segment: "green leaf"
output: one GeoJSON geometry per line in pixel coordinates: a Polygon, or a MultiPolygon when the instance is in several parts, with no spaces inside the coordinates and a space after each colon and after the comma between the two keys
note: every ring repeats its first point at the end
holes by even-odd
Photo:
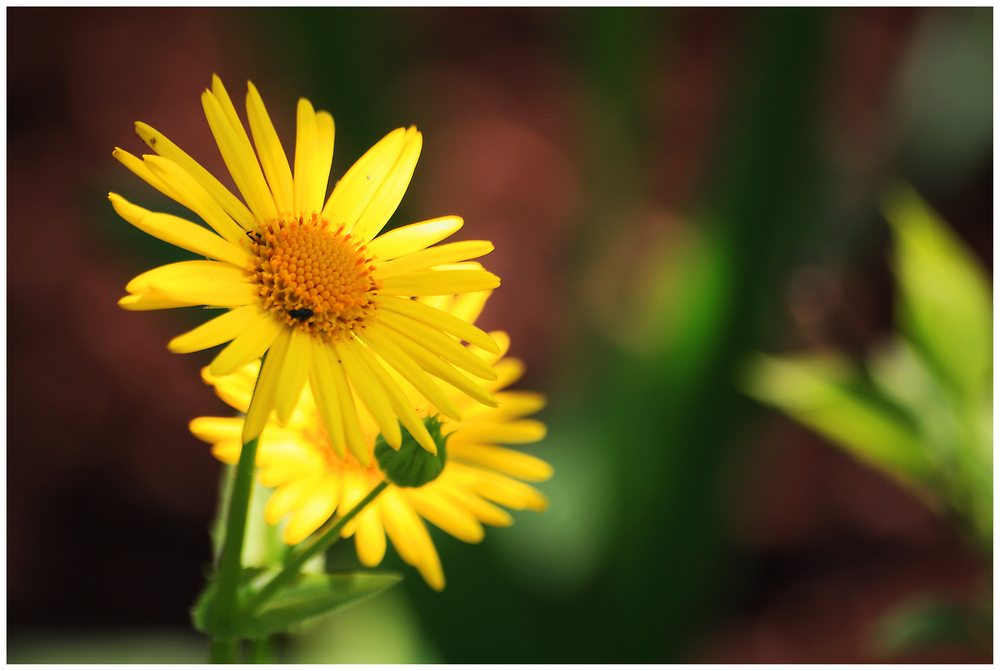
{"type": "MultiPolygon", "coordinates": [[[[293,582],[260,607],[256,613],[247,613],[240,609],[234,622],[216,627],[211,621],[214,586],[210,586],[199,598],[192,615],[195,629],[222,639],[233,638],[260,639],[273,634],[287,631],[312,619],[366,600],[402,580],[402,574],[387,572],[346,572],[319,575],[300,573],[293,582]]],[[[245,578],[241,586],[241,603],[245,603],[254,592],[272,577],[276,571],[265,572],[260,569],[245,569],[245,578]]]]}
{"type": "Polygon", "coordinates": [[[978,260],[967,247],[909,185],[899,182],[886,191],[883,204],[884,213],[892,227],[895,239],[894,269],[898,279],[900,326],[925,353],[942,377],[964,402],[976,402],[991,389],[992,371],[992,301],[989,281],[978,260]]]}
{"type": "Polygon", "coordinates": [[[835,354],[813,354],[792,358],[781,358],[758,354],[749,361],[741,381],[745,393],[760,401],[776,407],[848,450],[857,458],[908,484],[927,482],[933,476],[934,467],[915,429],[902,413],[860,385],[861,377],[847,360],[835,354]]]}
{"type": "Polygon", "coordinates": [[[248,616],[237,625],[239,637],[259,638],[275,633],[286,631],[292,626],[301,624],[311,619],[366,600],[402,580],[402,574],[388,572],[354,572],[323,575],[301,574],[293,583],[264,605],[257,614],[248,616]]]}
{"type": "MultiPolygon", "coordinates": [[[[213,610],[215,594],[217,587],[217,580],[213,577],[200,594],[191,612],[193,626],[197,631],[213,636],[217,634],[213,627],[213,610]]],[[[271,573],[260,567],[244,567],[241,573],[238,590],[238,599],[243,602],[248,594],[250,582],[255,578],[271,573]]]]}

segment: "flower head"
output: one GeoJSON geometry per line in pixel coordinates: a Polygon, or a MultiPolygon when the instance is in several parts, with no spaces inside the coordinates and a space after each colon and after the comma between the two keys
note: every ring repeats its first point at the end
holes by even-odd
{"type": "Polygon", "coordinates": [[[497,400],[455,366],[489,382],[498,374],[480,357],[458,343],[462,339],[496,355],[499,346],[479,329],[412,296],[436,296],[493,289],[500,280],[471,260],[493,250],[487,241],[466,241],[434,246],[463,226],[460,217],[445,217],[406,226],[376,237],[396,209],[410,181],[422,145],[421,135],[414,127],[392,131],[356,162],[326,197],[333,152],[334,126],[332,116],[299,99],[294,160],[290,165],[260,97],[251,83],[247,97],[249,136],[219,78],[213,77],[212,89],[203,92],[202,103],[214,137],[243,200],[236,197],[211,174],[159,132],[144,123],[136,123],[137,133],[156,154],[138,158],[118,148],[113,155],[140,177],[202,218],[214,231],[172,215],[148,211],[113,193],[109,196],[118,214],[143,231],[207,258],[170,264],[133,278],[120,305],[132,311],[197,305],[224,308],[228,311],[168,343],[173,352],[192,352],[227,343],[209,367],[215,377],[237,372],[267,353],[240,438],[245,443],[259,434],[274,408],[280,421],[289,421],[307,380],[330,443],[339,458],[347,449],[365,466],[370,456],[357,418],[363,403],[392,447],[400,447],[400,421],[426,450],[435,451],[434,443],[390,370],[400,375],[450,419],[461,419],[457,404],[428,374],[444,380],[485,405],[496,407],[497,400]]]}
{"type": "MultiPolygon", "coordinates": [[[[455,388],[449,395],[466,416],[460,424],[444,417],[439,432],[447,437],[447,460],[439,476],[417,488],[391,485],[342,530],[344,538],[354,535],[358,558],[365,567],[379,565],[385,553],[387,534],[403,560],[417,568],[431,588],[444,589],[444,577],[439,558],[424,523],[425,519],[464,542],[477,543],[484,537],[483,525],[508,526],[513,520],[500,505],[513,509],[545,510],[548,501],[539,491],[521,481],[543,481],[552,475],[551,466],[536,457],[499,445],[535,442],[545,436],[544,424],[524,417],[544,407],[544,396],[529,391],[502,391],[521,376],[524,365],[517,359],[502,357],[510,343],[503,332],[490,334],[501,346],[497,355],[482,353],[495,366],[499,378],[486,386],[501,403],[496,409],[479,405],[455,388]]],[[[272,419],[262,431],[256,457],[261,485],[275,488],[264,510],[267,523],[276,524],[286,519],[282,537],[287,544],[298,544],[319,528],[334,514],[344,515],[385,478],[372,455],[379,438],[379,424],[366,412],[362,412],[360,424],[369,458],[365,463],[350,454],[340,455],[332,447],[320,421],[314,396],[308,384],[296,409],[284,427],[272,419]]],[[[192,433],[212,445],[212,453],[223,462],[237,463],[241,450],[239,418],[202,417],[191,421],[192,433]]],[[[226,402],[239,410],[246,410],[258,365],[251,364],[234,375],[219,377],[206,370],[204,376],[226,402]]],[[[448,313],[474,321],[489,291],[437,302],[448,313]]],[[[399,380],[421,418],[434,417],[439,411],[403,380],[399,380]]]]}

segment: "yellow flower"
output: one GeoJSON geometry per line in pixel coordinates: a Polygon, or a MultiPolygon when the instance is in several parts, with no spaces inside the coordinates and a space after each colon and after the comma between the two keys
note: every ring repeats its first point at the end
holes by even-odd
{"type": "Polygon", "coordinates": [[[118,213],[141,230],[206,258],[158,267],[131,280],[120,306],[133,311],[199,305],[229,310],[168,343],[173,352],[192,352],[230,342],[209,365],[212,375],[232,374],[267,353],[241,438],[244,443],[259,435],[274,408],[280,421],[288,421],[308,378],[333,449],[341,457],[345,447],[365,465],[369,456],[357,418],[359,408],[348,383],[377,422],[387,442],[398,449],[401,438],[398,419],[428,451],[435,452],[434,443],[388,369],[397,372],[449,418],[461,419],[457,405],[426,373],[447,381],[478,401],[495,408],[497,400],[454,366],[490,382],[498,379],[491,367],[457,342],[453,335],[496,355],[499,346],[480,330],[413,297],[447,295],[498,287],[500,279],[470,260],[494,249],[487,241],[465,241],[433,246],[462,227],[462,219],[452,216],[409,225],[376,237],[396,209],[410,181],[422,145],[421,134],[413,127],[390,132],[349,169],[325,201],[333,153],[334,123],[330,115],[299,99],[294,161],[291,167],[260,97],[251,82],[247,96],[248,135],[218,77],[213,77],[212,89],[201,94],[208,123],[245,205],[198,163],[148,124],[135,123],[138,134],[156,154],[138,158],[116,147],[114,156],[142,179],[197,214],[216,232],[172,215],[148,211],[113,193],[108,195],[118,213]]]}
{"type": "MultiPolygon", "coordinates": [[[[440,431],[448,435],[446,465],[438,478],[416,489],[391,485],[343,529],[342,537],[354,536],[359,561],[366,566],[377,566],[385,555],[387,534],[403,560],[416,567],[432,589],[444,589],[444,574],[423,518],[465,542],[478,543],[484,536],[483,524],[506,526],[512,523],[511,515],[497,504],[513,509],[546,510],[547,498],[523,481],[543,481],[553,474],[548,463],[524,453],[498,445],[536,442],[546,434],[541,422],[523,418],[544,406],[545,398],[536,392],[501,391],[521,377],[524,365],[515,358],[502,358],[510,342],[502,331],[491,334],[502,349],[497,355],[486,355],[498,372],[498,379],[487,386],[500,402],[498,409],[477,405],[455,389],[449,394],[466,416],[461,423],[445,420],[440,431]]],[[[272,420],[262,431],[256,457],[260,484],[275,488],[266,505],[265,518],[270,525],[288,518],[282,536],[287,544],[298,544],[324,524],[333,514],[343,515],[384,479],[373,458],[366,467],[351,455],[340,456],[332,449],[322,428],[309,385],[291,418],[283,427],[272,420]]],[[[193,434],[212,445],[212,454],[225,463],[237,463],[241,450],[239,418],[200,417],[190,422],[193,434]]],[[[218,377],[205,370],[204,377],[225,401],[240,411],[247,409],[258,365],[253,363],[233,376],[218,377]]],[[[474,322],[489,292],[435,301],[448,312],[474,322]]],[[[370,456],[380,429],[369,413],[361,413],[361,428],[370,456]]],[[[440,409],[425,402],[416,409],[422,417],[433,416],[440,409]]],[[[419,402],[421,396],[401,380],[413,401],[419,402]]]]}

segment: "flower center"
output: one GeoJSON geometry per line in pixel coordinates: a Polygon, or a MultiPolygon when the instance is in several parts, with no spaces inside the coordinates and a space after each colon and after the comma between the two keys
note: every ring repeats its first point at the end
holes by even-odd
{"type": "Polygon", "coordinates": [[[355,241],[340,227],[335,229],[325,220],[314,214],[297,217],[283,217],[262,226],[256,231],[247,235],[251,238],[252,265],[251,270],[258,284],[264,308],[289,325],[331,341],[337,341],[354,330],[365,328],[377,314],[377,292],[382,286],[372,276],[372,260],[365,246],[355,241]]]}

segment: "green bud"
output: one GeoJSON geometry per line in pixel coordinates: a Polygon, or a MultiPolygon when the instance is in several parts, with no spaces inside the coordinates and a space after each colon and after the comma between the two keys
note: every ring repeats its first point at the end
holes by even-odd
{"type": "Polygon", "coordinates": [[[442,422],[435,417],[424,418],[424,424],[437,447],[437,455],[433,455],[421,446],[405,427],[401,425],[402,440],[400,450],[395,450],[379,435],[376,441],[374,451],[379,467],[390,482],[400,487],[420,487],[437,478],[443,470],[446,460],[446,436],[441,435],[442,422]]]}

